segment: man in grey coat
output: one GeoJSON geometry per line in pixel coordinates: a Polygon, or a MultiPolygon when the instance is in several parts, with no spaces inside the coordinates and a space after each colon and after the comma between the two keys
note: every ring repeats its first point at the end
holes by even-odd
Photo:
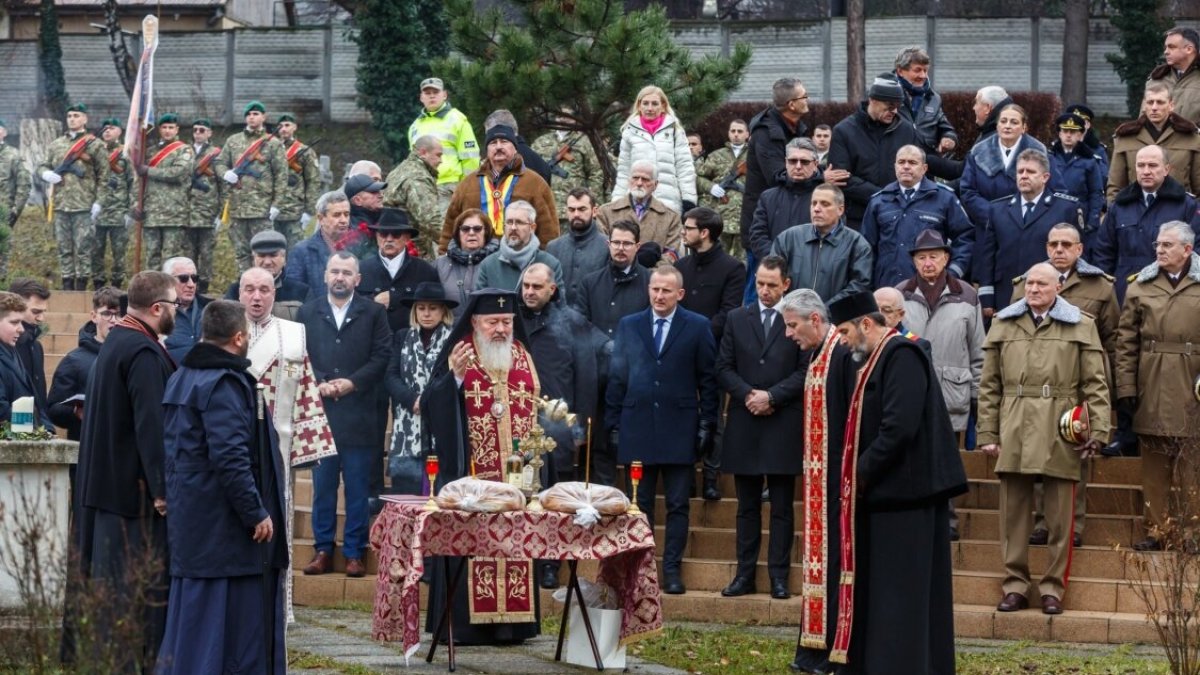
{"type": "Polygon", "coordinates": [[[589,274],[605,267],[609,260],[608,238],[600,228],[596,219],[599,207],[591,190],[585,187],[577,187],[566,193],[565,208],[569,228],[547,245],[546,252],[558,260],[562,267],[561,274],[563,285],[558,289],[568,303],[573,302],[572,293],[576,284],[589,274]]]}
{"type": "Polygon", "coordinates": [[[792,280],[792,289],[811,288],[830,304],[856,292],[871,292],[874,255],[869,244],[858,232],[847,227],[844,219],[845,201],[842,190],[832,184],[823,184],[813,191],[810,208],[810,223],[791,227],[781,233],[772,245],[771,253],[785,258],[788,262],[788,275],[792,280]]]}
{"type": "Polygon", "coordinates": [[[520,287],[520,279],[525,269],[535,262],[544,263],[553,270],[555,284],[563,285],[561,265],[555,257],[539,248],[540,244],[534,231],[537,221],[537,211],[530,203],[522,200],[514,200],[504,211],[504,234],[499,250],[481,261],[475,284],[476,289],[493,288],[518,291],[520,287]]]}

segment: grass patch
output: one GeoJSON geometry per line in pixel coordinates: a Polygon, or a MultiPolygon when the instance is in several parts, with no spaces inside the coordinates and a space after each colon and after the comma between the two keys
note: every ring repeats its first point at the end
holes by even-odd
{"type": "MultiPolygon", "coordinates": [[[[630,645],[628,655],[693,673],[720,673],[724,675],[754,675],[765,672],[788,672],[787,665],[794,657],[795,637],[781,638],[763,634],[746,627],[701,628],[668,626],[660,636],[630,645]]],[[[1055,644],[1015,643],[995,649],[985,648],[961,649],[957,656],[957,669],[960,675],[996,675],[1018,673],[1049,675],[1166,675],[1171,671],[1164,659],[1139,657],[1120,647],[1080,651],[1055,644]]],[[[543,621],[543,630],[557,630],[558,622],[543,621]]]]}
{"type": "Polygon", "coordinates": [[[343,663],[327,656],[291,649],[289,649],[288,670],[315,669],[333,670],[346,675],[373,675],[378,672],[360,665],[343,663]]]}

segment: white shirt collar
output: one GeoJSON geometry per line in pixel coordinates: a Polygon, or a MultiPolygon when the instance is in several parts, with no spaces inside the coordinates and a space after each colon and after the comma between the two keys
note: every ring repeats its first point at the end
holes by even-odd
{"type": "Polygon", "coordinates": [[[664,317],[660,316],[651,309],[652,319],[652,326],[656,323],[658,319],[665,319],[666,321],[665,326],[668,330],[670,326],[677,311],[678,307],[675,307],[670,314],[664,317]]]}
{"type": "Polygon", "coordinates": [[[1035,205],[1039,204],[1044,194],[1044,190],[1032,199],[1026,199],[1024,195],[1020,195],[1022,206],[1024,209],[1024,205],[1028,203],[1032,203],[1035,205]]]}
{"type": "Polygon", "coordinates": [[[353,293],[347,302],[340,308],[336,305],[332,296],[328,297],[335,323],[339,330],[342,328],[349,310],[354,299],[353,293]]]}
{"type": "Polygon", "coordinates": [[[406,253],[403,249],[398,255],[391,259],[389,259],[380,253],[379,256],[385,268],[388,272],[390,277],[394,278],[399,272],[405,260],[406,253]]]}

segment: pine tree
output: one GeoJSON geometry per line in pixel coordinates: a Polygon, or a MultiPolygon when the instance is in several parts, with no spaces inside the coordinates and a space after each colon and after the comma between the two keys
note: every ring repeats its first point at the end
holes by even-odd
{"type": "Polygon", "coordinates": [[[355,5],[353,21],[358,30],[354,38],[359,47],[356,85],[361,104],[371,112],[373,125],[383,137],[386,151],[393,161],[400,161],[408,152],[407,130],[420,111],[419,86],[422,80],[433,75],[429,62],[447,54],[449,35],[441,0],[362,0],[355,5]]]}
{"type": "Polygon", "coordinates": [[[1159,63],[1163,48],[1163,34],[1172,24],[1171,20],[1162,18],[1159,13],[1164,4],[1164,0],[1110,0],[1110,21],[1119,32],[1118,43],[1122,52],[1106,54],[1106,58],[1112,65],[1127,88],[1127,106],[1131,117],[1138,117],[1144,92],[1144,85],[1152,69],[1159,63]]]}
{"type": "Polygon", "coordinates": [[[445,0],[446,14],[450,19],[452,55],[435,65],[456,95],[454,104],[474,120],[481,120],[491,111],[502,107],[511,110],[523,129],[556,129],[584,133],[604,166],[607,185],[611,185],[615,173],[606,144],[615,139],[641,87],[651,84],[662,87],[685,128],[696,123],[721,104],[739,84],[750,61],[751,49],[745,44],[736,45],[730,57],[708,56],[694,59],[686,47],[674,43],[666,13],[661,6],[626,12],[623,0],[511,0],[508,4],[518,12],[515,20],[494,8],[478,14],[473,0],[445,0]]]}
{"type": "Polygon", "coordinates": [[[44,113],[51,118],[61,120],[65,118],[68,99],[65,82],[65,76],[62,65],[62,51],[59,38],[57,14],[53,0],[41,0],[41,16],[38,45],[38,58],[42,81],[40,102],[44,113]]]}

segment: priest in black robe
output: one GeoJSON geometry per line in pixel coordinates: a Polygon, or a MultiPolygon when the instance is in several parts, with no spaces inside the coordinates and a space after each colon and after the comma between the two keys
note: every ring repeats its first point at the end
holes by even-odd
{"type": "Polygon", "coordinates": [[[804,395],[801,404],[804,414],[802,450],[804,467],[803,493],[799,499],[802,506],[803,573],[801,626],[792,670],[805,673],[827,673],[833,668],[829,660],[838,614],[837,592],[840,573],[840,506],[839,493],[845,425],[858,369],[851,352],[829,321],[828,310],[819,295],[809,288],[790,292],[779,305],[787,336],[806,352],[804,395]]]}
{"type": "MultiPolygon", "coordinates": [[[[167,510],[164,465],[163,398],[165,383],[177,367],[159,340],[174,330],[177,294],[174,277],[157,271],[143,271],[130,280],[127,315],[111,330],[96,359],[86,392],[74,502],[77,539],[71,562],[78,564],[77,576],[96,593],[110,593],[113,601],[105,605],[100,616],[89,617],[88,639],[100,642],[95,647],[121,650],[128,660],[121,670],[131,672],[152,668],[163,633],[166,609],[168,567],[166,525],[167,510]],[[138,644],[117,644],[113,641],[131,640],[129,623],[141,624],[138,644]]],[[[74,661],[76,617],[72,610],[79,602],[68,588],[63,647],[64,661],[74,661]]],[[[85,652],[77,655],[84,663],[90,656],[85,652]]]]}
{"type": "MultiPolygon", "coordinates": [[[[529,415],[531,403],[510,386],[474,391],[480,371],[496,372],[486,351],[488,342],[511,343],[512,360],[509,383],[518,377],[538,382],[528,350],[515,292],[484,288],[471,294],[434,366],[429,384],[420,397],[423,455],[437,454],[440,463],[435,490],[454,480],[473,474],[482,479],[503,480],[503,461],[511,451],[511,439],[521,437],[536,414],[536,406],[529,415]],[[493,438],[497,424],[487,419],[510,416],[511,438],[493,438]],[[500,391],[508,400],[479,405],[481,395],[500,391]],[[500,451],[498,476],[495,472],[497,444],[500,451]]],[[[532,573],[532,561],[502,561],[510,565],[528,565],[527,586],[533,601],[530,621],[502,622],[492,615],[485,623],[472,623],[467,579],[471,566],[460,558],[451,557],[426,561],[430,580],[425,630],[434,634],[445,608],[446,579],[443,559],[452,572],[463,564],[452,610],[453,638],[456,644],[515,644],[540,634],[538,596],[532,573]]],[[[538,394],[536,385],[531,393],[538,394]]]]}
{"type": "Polygon", "coordinates": [[[843,549],[852,553],[844,558],[838,591],[839,617],[830,656],[832,662],[845,664],[839,672],[877,675],[921,673],[935,675],[955,673],[952,580],[947,499],[966,492],[967,481],[954,434],[930,360],[918,345],[887,327],[871,292],[861,292],[842,298],[829,306],[831,320],[861,365],[851,400],[840,487],[843,549]]]}

